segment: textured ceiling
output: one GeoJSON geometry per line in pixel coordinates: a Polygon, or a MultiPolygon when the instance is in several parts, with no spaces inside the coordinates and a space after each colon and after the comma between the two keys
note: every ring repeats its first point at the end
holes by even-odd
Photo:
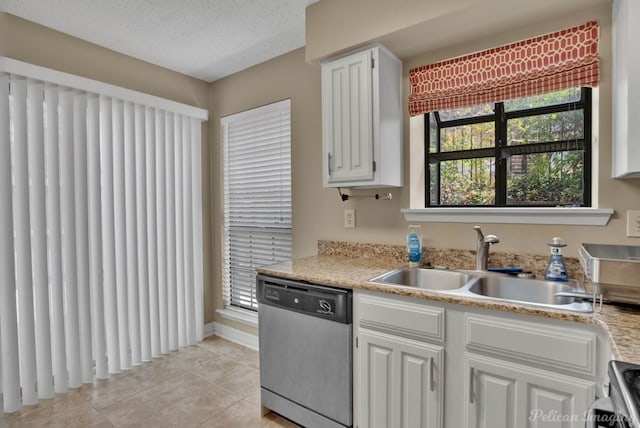
{"type": "Polygon", "coordinates": [[[108,48],[206,81],[213,81],[304,46],[305,7],[317,0],[0,0],[0,10],[108,48]]]}

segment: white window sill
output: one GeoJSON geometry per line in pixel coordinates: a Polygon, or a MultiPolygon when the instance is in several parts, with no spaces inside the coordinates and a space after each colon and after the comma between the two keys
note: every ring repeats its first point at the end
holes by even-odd
{"type": "Polygon", "coordinates": [[[250,326],[256,328],[258,327],[258,316],[257,312],[246,310],[234,308],[226,307],[227,308],[219,309],[216,311],[221,317],[250,326]]]}
{"type": "Polygon", "coordinates": [[[486,223],[519,224],[568,225],[591,226],[605,226],[615,211],[611,209],[603,209],[579,207],[541,207],[537,208],[517,207],[483,208],[471,207],[467,208],[434,208],[402,209],[401,211],[408,222],[433,222],[456,223],[486,223]]]}

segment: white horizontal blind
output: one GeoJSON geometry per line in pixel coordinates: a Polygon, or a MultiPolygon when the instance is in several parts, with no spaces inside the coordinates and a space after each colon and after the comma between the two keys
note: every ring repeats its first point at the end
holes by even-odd
{"type": "Polygon", "coordinates": [[[132,367],[202,339],[202,237],[200,155],[202,119],[112,96],[76,89],[0,70],[0,389],[3,411],[12,412],[60,392],[132,367]],[[178,232],[181,238],[169,248],[165,236],[178,232]],[[168,278],[167,266],[171,264],[180,272],[168,278]],[[167,315],[180,312],[181,320],[167,315]],[[175,341],[170,336],[169,331],[176,331],[175,341]]]}
{"type": "Polygon", "coordinates": [[[255,287],[256,267],[271,264],[290,259],[292,251],[291,214],[291,140],[290,99],[222,118],[224,157],[224,211],[225,247],[224,292],[225,304],[252,310],[257,310],[255,287]]]}

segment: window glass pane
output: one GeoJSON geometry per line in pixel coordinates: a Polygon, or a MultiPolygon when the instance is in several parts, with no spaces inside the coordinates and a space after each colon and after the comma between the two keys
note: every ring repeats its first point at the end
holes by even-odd
{"type": "Polygon", "coordinates": [[[583,151],[568,151],[562,152],[512,156],[508,159],[507,174],[507,205],[579,205],[583,204],[583,189],[584,185],[583,176],[584,156],[583,151]]]}
{"type": "Polygon", "coordinates": [[[437,123],[435,120],[434,114],[427,114],[429,118],[429,152],[433,153],[437,151],[437,140],[438,130],[437,123]]]}
{"type": "Polygon", "coordinates": [[[429,184],[429,205],[433,206],[438,205],[438,196],[437,192],[438,186],[438,176],[437,172],[438,170],[437,165],[430,165],[429,168],[430,179],[429,184]]]}
{"type": "Polygon", "coordinates": [[[507,126],[508,145],[515,145],[579,139],[584,138],[584,119],[583,110],[574,110],[541,115],[523,117],[509,120],[507,126]]]}
{"type": "Polygon", "coordinates": [[[476,159],[467,159],[448,161],[444,161],[440,163],[441,172],[440,177],[440,205],[489,205],[495,203],[495,163],[494,158],[478,158],[476,159]]]}
{"type": "Polygon", "coordinates": [[[441,152],[465,150],[494,147],[495,143],[495,126],[493,122],[484,122],[484,123],[464,125],[448,128],[444,128],[440,130],[441,142],[441,152]]]}
{"type": "Polygon", "coordinates": [[[533,108],[579,101],[581,98],[581,89],[579,88],[572,88],[556,92],[517,99],[505,101],[504,106],[506,112],[514,111],[533,108]]]}
{"type": "Polygon", "coordinates": [[[444,110],[439,111],[440,120],[445,121],[482,116],[487,115],[491,115],[494,113],[493,108],[493,104],[482,104],[474,106],[457,108],[456,109],[444,110]]]}

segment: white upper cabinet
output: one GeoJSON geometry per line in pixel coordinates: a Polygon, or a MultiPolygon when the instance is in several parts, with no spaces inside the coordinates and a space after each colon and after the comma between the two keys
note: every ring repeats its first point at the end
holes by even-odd
{"type": "Polygon", "coordinates": [[[617,178],[630,177],[640,177],[640,51],[637,46],[637,42],[640,38],[640,27],[637,23],[640,19],[640,3],[636,0],[614,0],[613,7],[613,129],[612,175],[617,178]]]}
{"type": "Polygon", "coordinates": [[[383,46],[378,45],[321,63],[322,83],[323,161],[323,187],[400,187],[403,183],[402,152],[402,98],[401,83],[402,63],[383,46]]]}

